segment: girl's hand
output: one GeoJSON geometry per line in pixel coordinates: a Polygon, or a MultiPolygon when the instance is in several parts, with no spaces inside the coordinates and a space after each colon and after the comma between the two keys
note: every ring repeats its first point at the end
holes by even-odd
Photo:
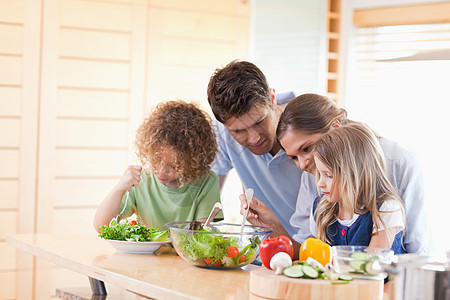
{"type": "Polygon", "coordinates": [[[129,190],[134,186],[138,185],[140,181],[141,171],[142,173],[142,167],[137,165],[129,165],[126,169],[124,173],[117,186],[118,189],[124,191],[124,192],[129,190]]]}

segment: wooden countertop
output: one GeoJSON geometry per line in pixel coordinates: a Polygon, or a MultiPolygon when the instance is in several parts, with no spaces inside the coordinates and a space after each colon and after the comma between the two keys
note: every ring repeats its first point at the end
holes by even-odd
{"type": "Polygon", "coordinates": [[[122,288],[147,297],[162,299],[221,299],[225,298],[242,299],[249,299],[249,271],[259,267],[250,265],[240,269],[228,270],[221,270],[205,269],[193,266],[178,256],[173,248],[164,246],[153,254],[133,254],[119,253],[106,241],[98,238],[96,234],[88,235],[67,235],[32,234],[28,235],[16,235],[7,237],[7,243],[17,248],[49,261],[57,265],[122,288]]]}

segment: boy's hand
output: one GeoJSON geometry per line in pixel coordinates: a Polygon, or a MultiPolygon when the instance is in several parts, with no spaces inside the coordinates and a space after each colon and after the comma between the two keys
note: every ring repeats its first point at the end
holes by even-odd
{"type": "Polygon", "coordinates": [[[129,165],[126,169],[124,173],[117,186],[117,188],[123,191],[127,191],[131,189],[134,186],[138,185],[140,181],[140,176],[142,171],[142,167],[137,165],[129,165]]]}

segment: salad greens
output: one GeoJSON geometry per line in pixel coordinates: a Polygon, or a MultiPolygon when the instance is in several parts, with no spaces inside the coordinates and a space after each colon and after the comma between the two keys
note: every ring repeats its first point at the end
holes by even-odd
{"type": "Polygon", "coordinates": [[[157,228],[148,228],[145,226],[134,221],[130,222],[121,220],[121,222],[117,223],[113,221],[107,226],[104,225],[99,227],[102,230],[98,236],[104,239],[113,240],[127,241],[140,242],[163,242],[169,240],[169,235],[168,231],[162,231],[157,228]]]}
{"type": "MultiPolygon", "coordinates": [[[[184,256],[198,266],[213,267],[221,268],[222,267],[231,268],[245,265],[254,260],[257,254],[257,247],[261,242],[258,236],[254,236],[250,239],[250,243],[245,246],[239,244],[237,238],[231,237],[225,237],[219,234],[212,234],[192,233],[179,232],[175,233],[172,233],[177,248],[184,256]]],[[[211,228],[199,228],[198,231],[211,231],[211,228]]]]}

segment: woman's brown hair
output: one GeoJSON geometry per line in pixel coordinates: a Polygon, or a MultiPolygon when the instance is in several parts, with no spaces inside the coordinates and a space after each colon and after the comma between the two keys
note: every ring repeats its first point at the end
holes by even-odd
{"type": "Polygon", "coordinates": [[[282,138],[285,132],[288,130],[300,131],[307,134],[325,133],[330,129],[334,121],[338,120],[343,126],[349,122],[347,118],[347,112],[343,109],[339,107],[328,97],[312,93],[310,94],[304,94],[297,97],[290,101],[281,115],[278,125],[276,133],[278,140],[282,138]]]}

